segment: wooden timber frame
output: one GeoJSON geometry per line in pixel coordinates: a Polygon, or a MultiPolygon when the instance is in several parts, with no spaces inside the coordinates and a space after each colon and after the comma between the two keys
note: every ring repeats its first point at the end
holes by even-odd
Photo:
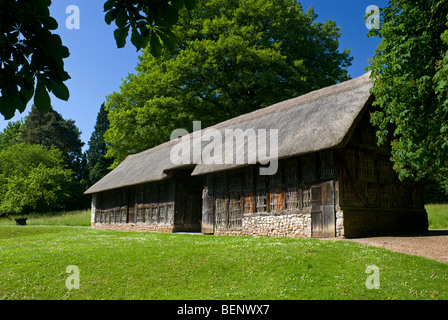
{"type": "Polygon", "coordinates": [[[95,198],[95,216],[94,223],[105,228],[114,229],[124,229],[148,231],[173,232],[201,232],[203,177],[191,177],[191,170],[186,169],[172,173],[170,179],[162,181],[153,182],[106,191],[97,194],[95,198]]]}
{"type": "Polygon", "coordinates": [[[101,192],[96,195],[95,204],[95,223],[99,224],[108,225],[143,224],[150,225],[160,225],[160,231],[167,231],[173,223],[174,215],[174,185],[173,181],[164,181],[157,183],[149,183],[101,192]]]}
{"type": "MultiPolygon", "coordinates": [[[[203,210],[209,216],[207,233],[224,234],[255,234],[250,230],[254,226],[244,222],[256,217],[287,215],[293,213],[311,216],[310,232],[304,229],[302,234],[309,234],[313,237],[328,238],[339,236],[356,237],[397,234],[426,231],[428,226],[427,216],[424,207],[422,185],[411,181],[400,181],[392,166],[389,147],[377,145],[375,131],[370,124],[369,111],[361,114],[349,140],[343,148],[332,149],[280,160],[277,173],[272,176],[261,176],[257,174],[259,167],[255,165],[211,174],[206,176],[203,210]]],[[[294,234],[293,227],[281,235],[294,234]]],[[[261,234],[270,234],[262,230],[261,234]]]]}
{"type": "Polygon", "coordinates": [[[386,147],[377,147],[374,129],[369,123],[369,112],[361,114],[351,136],[344,147],[280,159],[277,172],[271,176],[259,175],[259,164],[192,177],[192,168],[172,171],[169,179],[101,192],[96,195],[95,217],[93,223],[103,227],[116,228],[132,225],[146,231],[175,232],[201,232],[205,234],[298,236],[324,238],[340,237],[355,237],[425,231],[428,224],[423,202],[422,188],[421,184],[399,180],[390,160],[390,150],[386,147]]]}
{"type": "Polygon", "coordinates": [[[247,164],[229,165],[201,163],[176,165],[171,159],[171,150],[179,141],[173,140],[134,155],[130,155],[118,166],[84,193],[92,195],[92,210],[91,223],[92,227],[125,230],[165,232],[200,232],[204,234],[304,237],[330,238],[335,237],[358,237],[401,234],[426,231],[428,227],[427,215],[424,207],[422,185],[411,181],[400,181],[393,168],[390,146],[378,146],[374,128],[370,122],[370,113],[375,110],[373,105],[374,97],[370,94],[371,84],[369,73],[360,77],[322,89],[228,120],[213,127],[222,134],[229,128],[261,130],[277,129],[279,148],[278,170],[274,175],[264,176],[259,174],[260,164],[247,164]]]}
{"type": "MultiPolygon", "coordinates": [[[[224,234],[251,234],[250,227],[245,221],[251,218],[300,214],[308,216],[313,221],[308,226],[308,233],[304,229],[304,235],[308,234],[316,237],[335,237],[335,206],[337,194],[335,190],[335,165],[334,150],[328,150],[319,153],[280,160],[277,174],[270,176],[263,176],[258,174],[260,167],[255,165],[233,170],[219,172],[207,175],[203,203],[203,212],[207,212],[211,218],[209,224],[207,233],[224,234]]],[[[288,229],[281,234],[288,235],[288,229]]]]}
{"type": "Polygon", "coordinates": [[[423,199],[423,187],[421,183],[406,180],[400,181],[397,174],[394,170],[389,145],[378,146],[375,131],[370,122],[370,112],[374,107],[371,107],[362,113],[350,139],[344,148],[337,150],[338,164],[338,202],[335,209],[343,215],[343,237],[362,237],[376,235],[392,235],[426,231],[428,227],[428,222],[423,199]]]}

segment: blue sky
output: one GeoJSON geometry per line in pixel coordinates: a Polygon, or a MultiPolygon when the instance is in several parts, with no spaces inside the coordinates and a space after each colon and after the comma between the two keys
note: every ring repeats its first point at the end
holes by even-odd
{"type": "MultiPolygon", "coordinates": [[[[70,92],[70,98],[68,102],[62,101],[52,96],[52,106],[66,119],[72,119],[82,132],[81,139],[85,144],[84,151],[88,146],[88,142],[93,131],[96,119],[101,103],[105,102],[107,96],[115,91],[119,91],[119,87],[123,79],[136,68],[139,54],[129,41],[125,48],[117,49],[113,35],[115,25],[107,25],[104,21],[103,5],[106,0],[54,0],[50,8],[52,16],[58,21],[59,27],[56,32],[61,36],[64,45],[70,49],[70,57],[65,60],[65,68],[72,78],[66,82],[70,92]],[[65,24],[73,12],[66,13],[67,7],[74,5],[79,8],[79,29],[68,29],[65,24]]],[[[369,5],[375,5],[381,8],[387,6],[387,0],[301,0],[305,11],[312,5],[318,17],[318,21],[324,22],[330,19],[336,21],[337,25],[342,27],[340,41],[340,49],[351,48],[351,54],[354,58],[352,65],[349,69],[349,73],[353,78],[362,75],[379,42],[378,38],[367,38],[367,30],[364,19],[365,11],[369,5]]],[[[31,103],[24,113],[16,115],[11,121],[15,121],[28,114],[30,110],[31,103]]],[[[0,124],[0,131],[4,129],[8,122],[1,117],[0,124]]]]}

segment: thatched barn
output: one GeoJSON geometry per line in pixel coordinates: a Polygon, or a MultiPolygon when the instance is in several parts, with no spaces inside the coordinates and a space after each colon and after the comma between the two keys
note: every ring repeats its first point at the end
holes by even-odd
{"type": "MultiPolygon", "coordinates": [[[[428,226],[421,184],[400,181],[393,169],[388,146],[377,147],[375,131],[368,118],[374,98],[369,93],[371,85],[367,74],[358,78],[315,91],[221,123],[211,127],[225,136],[225,129],[240,129],[243,135],[247,130],[276,129],[278,134],[277,169],[274,175],[261,175],[260,169],[269,166],[248,160],[250,137],[243,138],[243,149],[223,150],[224,156],[231,152],[233,156],[244,155],[244,161],[227,164],[199,162],[173,163],[171,155],[173,149],[186,137],[193,137],[196,132],[137,154],[128,156],[121,164],[85,192],[92,195],[92,214],[91,223],[93,227],[123,230],[169,232],[201,232],[205,234],[310,237],[356,237],[426,231],[428,226]]],[[[203,150],[207,144],[201,140],[190,144],[189,148],[203,150]]],[[[264,151],[267,156],[272,149],[269,144],[264,151]]]]}

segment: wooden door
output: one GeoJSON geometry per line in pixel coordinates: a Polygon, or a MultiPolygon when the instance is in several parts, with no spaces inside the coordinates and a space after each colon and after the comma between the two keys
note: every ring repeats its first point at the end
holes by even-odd
{"type": "Polygon", "coordinates": [[[202,208],[201,195],[193,194],[188,194],[187,197],[186,212],[185,216],[184,225],[190,226],[189,227],[191,231],[198,231],[200,230],[201,220],[201,212],[202,208]]]}
{"type": "Polygon", "coordinates": [[[134,223],[136,222],[135,207],[135,187],[129,187],[128,192],[128,223],[134,223]]]}
{"type": "Polygon", "coordinates": [[[191,177],[191,170],[184,170],[186,171],[179,172],[176,181],[175,209],[174,222],[174,228],[176,232],[201,232],[202,214],[202,197],[203,181],[202,177],[191,177]]]}
{"type": "Polygon", "coordinates": [[[324,233],[324,237],[328,238],[335,237],[335,202],[334,181],[330,181],[322,184],[322,201],[324,233]]]}
{"type": "Polygon", "coordinates": [[[324,232],[322,203],[322,189],[320,185],[311,187],[311,204],[312,210],[311,214],[312,220],[312,236],[316,238],[324,238],[324,232]]]}
{"type": "Polygon", "coordinates": [[[204,234],[213,234],[214,232],[214,198],[208,194],[208,186],[204,186],[202,198],[202,219],[201,232],[204,234]]]}
{"type": "Polygon", "coordinates": [[[334,180],[329,182],[326,182],[311,188],[312,220],[312,236],[318,238],[328,238],[335,237],[335,219],[334,186],[334,180]]]}

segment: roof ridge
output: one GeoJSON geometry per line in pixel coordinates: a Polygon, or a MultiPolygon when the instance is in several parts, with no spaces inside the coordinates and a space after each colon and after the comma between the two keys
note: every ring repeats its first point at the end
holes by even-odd
{"type": "Polygon", "coordinates": [[[370,75],[370,71],[358,77],[326,87],[322,88],[282,101],[276,103],[272,105],[259,109],[253,111],[224,121],[210,127],[213,128],[227,124],[227,122],[231,122],[234,124],[249,120],[257,119],[268,114],[279,112],[286,110],[292,107],[297,107],[304,104],[319,100],[338,93],[364,85],[369,82],[370,75]]]}
{"type": "MultiPolygon", "coordinates": [[[[370,73],[366,73],[360,77],[307,93],[272,105],[222,122],[206,128],[201,128],[201,133],[210,128],[216,129],[221,131],[227,128],[231,129],[237,126],[244,131],[251,128],[278,128],[278,157],[280,158],[333,148],[339,145],[354,124],[355,119],[365,107],[371,96],[370,91],[370,73]]],[[[117,167],[88,189],[85,193],[94,193],[130,185],[160,180],[167,177],[165,170],[180,167],[170,161],[170,147],[180,142],[183,138],[173,139],[141,152],[127,156],[117,167]]],[[[230,169],[236,165],[214,164],[201,163],[196,165],[192,174],[194,175],[230,169]]],[[[234,156],[246,152],[246,146],[233,149],[234,156]]],[[[187,135],[191,140],[194,131],[187,135]]],[[[268,145],[264,151],[268,151],[268,145]]]]}
{"type": "MultiPolygon", "coordinates": [[[[269,114],[283,111],[287,109],[322,99],[323,98],[339,93],[345,90],[364,85],[370,77],[370,71],[358,77],[326,87],[309,92],[302,95],[278,102],[272,105],[229,119],[205,128],[201,128],[201,132],[209,128],[219,129],[230,123],[233,125],[249,120],[253,120],[269,114]]],[[[133,159],[166,147],[166,144],[179,142],[180,138],[175,140],[170,140],[154,147],[141,152],[129,155],[123,160],[123,162],[127,159],[133,159]]],[[[192,132],[187,135],[191,136],[193,132],[192,132]]]]}

